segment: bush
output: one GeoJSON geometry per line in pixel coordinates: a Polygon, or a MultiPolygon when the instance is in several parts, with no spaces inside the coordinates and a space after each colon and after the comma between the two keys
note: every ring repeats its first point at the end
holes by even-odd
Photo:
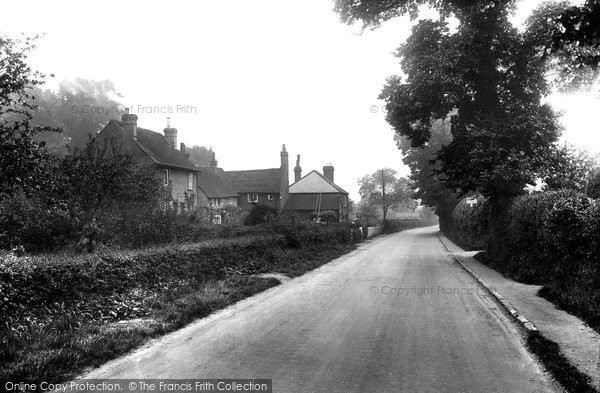
{"type": "Polygon", "coordinates": [[[561,190],[527,195],[516,198],[511,205],[507,214],[508,238],[502,242],[490,239],[500,247],[498,252],[490,253],[486,256],[486,262],[500,271],[524,282],[544,285],[541,294],[564,308],[581,316],[594,326],[600,326],[600,237],[600,203],[580,193],[569,190],[561,190]]]}
{"type": "Polygon", "coordinates": [[[386,219],[383,223],[383,233],[391,233],[414,228],[425,225],[426,224],[419,219],[386,219]]]}
{"type": "Polygon", "coordinates": [[[247,216],[243,219],[243,224],[247,226],[251,226],[266,223],[269,217],[277,215],[277,210],[273,208],[267,206],[261,205],[255,205],[249,212],[247,216]]]}
{"type": "Polygon", "coordinates": [[[16,247],[22,247],[27,251],[32,252],[49,251],[65,246],[75,238],[79,230],[77,221],[71,218],[67,209],[59,205],[48,205],[43,201],[37,198],[29,197],[22,193],[18,193],[0,201],[0,248],[9,249],[16,247]]]}
{"type": "Polygon", "coordinates": [[[458,243],[466,249],[481,249],[485,247],[487,240],[487,235],[489,227],[489,205],[484,198],[480,196],[470,197],[462,199],[454,209],[452,213],[452,229],[449,235],[458,243]]]}

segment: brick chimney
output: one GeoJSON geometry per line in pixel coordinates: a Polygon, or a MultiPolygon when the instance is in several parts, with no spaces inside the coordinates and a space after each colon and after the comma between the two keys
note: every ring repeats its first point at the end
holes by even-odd
{"type": "Polygon", "coordinates": [[[177,129],[170,126],[170,117],[167,117],[167,127],[163,130],[165,137],[165,138],[171,147],[171,148],[176,149],[177,147],[177,129]]]}
{"type": "Polygon", "coordinates": [[[289,193],[289,162],[288,155],[285,144],[283,144],[282,149],[280,155],[281,161],[281,165],[280,169],[281,173],[281,178],[280,195],[281,195],[279,208],[283,209],[287,200],[289,193]]]}
{"type": "Polygon", "coordinates": [[[297,155],[297,159],[295,168],[294,169],[295,178],[295,182],[298,182],[301,178],[302,169],[300,166],[300,155],[297,155]]]}
{"type": "Polygon", "coordinates": [[[330,182],[334,183],[334,168],[332,164],[328,163],[323,168],[323,173],[324,177],[330,181],[330,182]]]}
{"type": "Polygon", "coordinates": [[[137,140],[137,124],[138,116],[134,114],[129,114],[129,108],[126,108],[125,113],[121,117],[121,126],[129,136],[136,140],[137,140]]]}

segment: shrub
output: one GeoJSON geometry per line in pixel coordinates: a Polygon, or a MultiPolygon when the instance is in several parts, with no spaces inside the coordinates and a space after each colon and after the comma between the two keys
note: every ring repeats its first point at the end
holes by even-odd
{"type": "Polygon", "coordinates": [[[277,215],[277,210],[273,208],[263,205],[255,205],[249,212],[247,216],[244,219],[243,224],[249,226],[266,223],[269,216],[273,216],[277,215]]]}
{"type": "Polygon", "coordinates": [[[600,203],[580,193],[568,189],[522,196],[515,199],[507,212],[508,238],[503,242],[492,240],[501,246],[498,253],[488,253],[486,260],[493,267],[521,281],[544,285],[542,294],[562,307],[583,317],[592,325],[600,327],[600,237],[600,203]]]}
{"type": "Polygon", "coordinates": [[[18,193],[0,201],[0,248],[9,249],[20,245],[28,252],[50,251],[66,245],[74,238],[79,230],[77,221],[72,219],[66,207],[59,205],[49,205],[39,198],[29,197],[22,193],[18,193]]]}
{"type": "Polygon", "coordinates": [[[485,247],[487,240],[487,236],[489,225],[489,205],[481,195],[475,197],[469,197],[462,199],[454,209],[452,213],[452,230],[449,235],[460,244],[468,249],[480,249],[485,247]]]}

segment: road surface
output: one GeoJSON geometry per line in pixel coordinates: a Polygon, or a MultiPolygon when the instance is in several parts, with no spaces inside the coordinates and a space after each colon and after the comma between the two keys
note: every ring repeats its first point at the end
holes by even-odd
{"type": "Polygon", "coordinates": [[[121,359],[111,362],[83,377],[91,378],[272,378],[274,392],[541,392],[556,391],[549,379],[524,348],[522,339],[514,326],[495,304],[447,254],[436,235],[437,228],[431,226],[382,237],[361,245],[359,249],[316,270],[195,323],[121,359]]]}

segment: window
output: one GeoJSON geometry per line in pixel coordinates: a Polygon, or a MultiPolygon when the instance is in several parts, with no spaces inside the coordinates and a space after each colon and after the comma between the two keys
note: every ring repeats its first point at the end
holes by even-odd
{"type": "Polygon", "coordinates": [[[273,201],[273,195],[272,194],[268,194],[267,197],[267,199],[271,201],[272,199],[273,201]]]}
{"type": "Polygon", "coordinates": [[[193,173],[188,173],[188,188],[189,190],[193,190],[193,173]]]}
{"type": "Polygon", "coordinates": [[[258,201],[258,194],[256,193],[249,193],[248,196],[248,202],[251,203],[257,203],[258,201]]]}
{"type": "Polygon", "coordinates": [[[169,171],[168,169],[164,169],[163,178],[163,184],[166,186],[170,185],[169,184],[169,171]]]}

